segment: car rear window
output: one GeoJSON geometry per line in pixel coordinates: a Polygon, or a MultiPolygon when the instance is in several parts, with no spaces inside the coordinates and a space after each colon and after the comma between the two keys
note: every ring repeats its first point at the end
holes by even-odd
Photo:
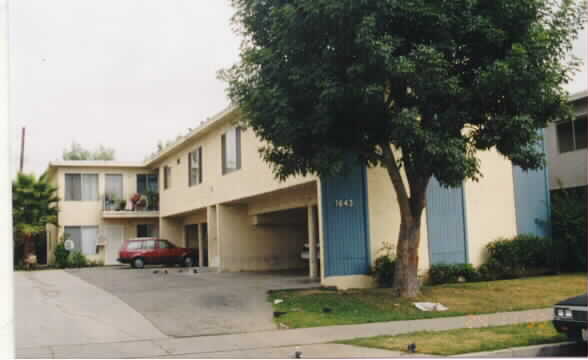
{"type": "Polygon", "coordinates": [[[129,242],[128,246],[127,244],[127,249],[130,250],[138,250],[142,248],[142,242],[138,241],[131,241],[133,242],[129,242]]]}

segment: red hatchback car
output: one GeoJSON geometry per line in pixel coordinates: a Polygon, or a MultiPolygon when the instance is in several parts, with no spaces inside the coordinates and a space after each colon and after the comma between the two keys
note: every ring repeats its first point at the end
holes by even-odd
{"type": "Polygon", "coordinates": [[[119,251],[119,256],[117,260],[121,263],[128,263],[134,268],[142,268],[146,265],[159,264],[178,264],[189,267],[193,266],[197,257],[195,249],[177,247],[173,244],[166,240],[157,238],[135,238],[126,240],[119,251]]]}

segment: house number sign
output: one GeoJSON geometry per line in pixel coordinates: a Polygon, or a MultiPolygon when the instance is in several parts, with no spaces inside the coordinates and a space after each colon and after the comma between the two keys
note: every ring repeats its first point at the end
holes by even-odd
{"type": "Polygon", "coordinates": [[[353,200],[335,200],[335,204],[337,208],[349,207],[353,207],[353,200]]]}

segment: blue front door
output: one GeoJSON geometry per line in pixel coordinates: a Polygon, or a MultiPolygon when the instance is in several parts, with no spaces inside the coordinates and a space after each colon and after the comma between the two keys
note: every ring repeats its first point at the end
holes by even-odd
{"type": "Polygon", "coordinates": [[[364,166],[354,166],[347,175],[336,176],[321,179],[322,187],[322,199],[325,246],[324,252],[325,256],[325,276],[331,276],[365,274],[369,273],[369,260],[368,233],[366,200],[366,171],[364,166]]]}
{"type": "Polygon", "coordinates": [[[467,253],[467,247],[466,224],[464,206],[464,198],[463,187],[453,188],[445,188],[433,177],[430,181],[427,191],[427,206],[426,210],[427,218],[427,229],[431,264],[462,264],[468,262],[467,253]]]}

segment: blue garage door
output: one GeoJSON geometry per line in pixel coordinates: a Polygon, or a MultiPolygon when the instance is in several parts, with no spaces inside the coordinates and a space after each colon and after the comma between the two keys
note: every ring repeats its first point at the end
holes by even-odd
{"type": "Polygon", "coordinates": [[[430,258],[430,264],[444,264],[468,263],[467,252],[467,247],[466,224],[464,206],[464,196],[463,187],[453,188],[444,188],[433,176],[427,189],[427,227],[430,258]]]}
{"type": "Polygon", "coordinates": [[[325,272],[326,276],[365,274],[369,272],[368,230],[367,219],[366,198],[365,167],[361,166],[356,166],[345,176],[321,178],[322,188],[323,222],[325,241],[325,272]]]}
{"type": "MultiPolygon", "coordinates": [[[[515,197],[517,231],[520,235],[524,233],[533,234],[539,236],[550,236],[550,230],[549,226],[550,212],[547,168],[529,171],[523,171],[519,166],[513,166],[513,174],[515,197]]],[[[544,150],[543,139],[538,145],[543,152],[544,150]]]]}

